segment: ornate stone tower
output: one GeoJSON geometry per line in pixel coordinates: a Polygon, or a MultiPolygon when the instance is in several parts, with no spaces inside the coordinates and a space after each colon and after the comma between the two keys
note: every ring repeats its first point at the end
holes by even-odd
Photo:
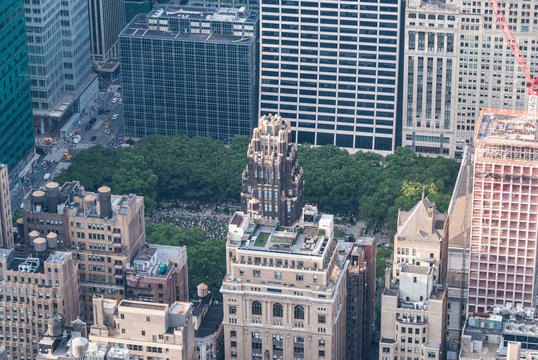
{"type": "Polygon", "coordinates": [[[304,193],[303,170],[298,166],[297,157],[297,146],[291,143],[291,127],[289,122],[284,122],[279,115],[267,115],[260,118],[258,127],[253,130],[253,136],[247,153],[248,163],[242,177],[241,209],[252,217],[263,217],[278,220],[281,225],[289,226],[299,219],[304,203],[304,193]]]}

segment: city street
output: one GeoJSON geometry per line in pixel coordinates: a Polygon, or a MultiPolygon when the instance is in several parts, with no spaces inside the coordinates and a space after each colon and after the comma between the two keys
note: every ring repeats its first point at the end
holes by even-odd
{"type": "Polygon", "coordinates": [[[93,106],[93,110],[82,117],[79,125],[70,135],[75,135],[78,133],[81,137],[80,143],[76,144],[73,141],[73,137],[69,136],[64,139],[53,138],[52,142],[36,141],[41,149],[45,151],[45,154],[40,155],[31,171],[15,185],[11,193],[12,210],[14,214],[20,208],[24,195],[31,189],[38,188],[53,180],[60,174],[62,170],[70,166],[70,162],[65,159],[64,152],[67,150],[71,156],[75,156],[79,152],[92,146],[99,144],[106,147],[112,145],[116,137],[124,135],[123,122],[123,105],[118,102],[112,104],[112,100],[119,85],[113,83],[106,92],[100,92],[93,106]],[[105,132],[105,127],[104,116],[110,116],[109,123],[111,132],[109,136],[105,132]],[[90,130],[86,131],[85,127],[93,116],[97,119],[90,130]],[[104,113],[99,116],[98,109],[109,110],[109,114],[104,113]],[[44,177],[46,173],[50,174],[50,178],[46,181],[44,177]],[[114,114],[119,114],[119,119],[113,120],[114,114]],[[95,135],[95,141],[91,140],[95,135]]]}
{"type": "Polygon", "coordinates": [[[99,116],[97,108],[91,115],[85,115],[80,128],[81,143],[99,144],[105,146],[110,145],[113,138],[124,135],[123,123],[124,119],[123,114],[123,105],[118,103],[112,103],[116,86],[114,86],[106,92],[101,92],[99,101],[100,105],[99,109],[105,110],[109,110],[109,114],[104,113],[99,116]],[[105,128],[106,122],[104,122],[105,115],[110,117],[108,123],[110,126],[111,134],[107,135],[105,132],[105,128]],[[90,130],[86,131],[85,127],[93,116],[97,119],[90,130]],[[113,120],[113,114],[119,114],[119,119],[113,120]],[[95,136],[97,140],[91,141],[92,136],[95,136]]]}

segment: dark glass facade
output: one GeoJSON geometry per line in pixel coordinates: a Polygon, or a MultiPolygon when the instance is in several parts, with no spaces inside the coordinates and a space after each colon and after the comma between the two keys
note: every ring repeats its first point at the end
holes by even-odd
{"type": "MultiPolygon", "coordinates": [[[[153,134],[172,135],[207,136],[229,143],[235,135],[250,135],[257,119],[257,49],[255,36],[234,36],[232,30],[233,21],[209,21],[206,27],[201,20],[196,22],[204,30],[191,28],[191,19],[167,18],[168,32],[151,30],[148,18],[152,20],[151,14],[147,17],[136,17],[120,35],[120,59],[122,66],[122,89],[124,101],[126,135],[140,137],[153,134]]],[[[200,18],[207,19],[206,14],[200,18]]],[[[251,24],[254,30],[257,25],[251,24]]]]}
{"type": "Polygon", "coordinates": [[[10,169],[18,163],[27,154],[34,144],[34,137],[31,98],[26,37],[23,2],[22,0],[2,0],[2,10],[0,14],[0,47],[2,51],[0,55],[0,74],[1,78],[0,95],[0,163],[6,163],[10,169]]]}

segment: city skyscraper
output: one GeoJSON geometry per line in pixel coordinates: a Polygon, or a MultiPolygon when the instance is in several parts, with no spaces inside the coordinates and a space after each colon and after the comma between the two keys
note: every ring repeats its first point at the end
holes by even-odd
{"type": "Polygon", "coordinates": [[[59,130],[59,126],[71,117],[73,113],[82,112],[97,94],[98,90],[97,76],[91,73],[91,62],[88,7],[88,0],[57,1],[53,0],[42,0],[40,1],[26,1],[24,5],[30,68],[30,78],[34,123],[38,134],[53,133],[59,130]]]}
{"type": "Polygon", "coordinates": [[[91,52],[92,61],[99,63],[103,63],[111,59],[119,59],[118,48],[118,36],[125,25],[125,10],[123,1],[111,0],[90,0],[89,4],[91,52]]]}
{"type": "Polygon", "coordinates": [[[275,112],[291,123],[294,135],[293,141],[318,145],[332,144],[351,149],[376,151],[389,154],[401,141],[401,125],[397,107],[398,97],[400,18],[401,0],[344,0],[338,3],[327,1],[268,0],[261,9],[261,59],[260,116],[275,112]]]}
{"type": "MultiPolygon", "coordinates": [[[[440,155],[455,157],[455,123],[454,125],[457,82],[458,47],[458,32],[459,6],[448,4],[444,1],[439,0],[430,2],[410,1],[406,8],[405,27],[403,100],[407,104],[403,108],[403,126],[402,143],[410,147],[416,152],[423,154],[440,155]]],[[[459,158],[463,152],[459,151],[459,158]]]]}
{"type": "MultiPolygon", "coordinates": [[[[404,102],[403,135],[402,144],[422,154],[443,155],[461,160],[465,145],[473,136],[477,119],[482,108],[501,108],[507,110],[526,111],[528,105],[526,81],[498,24],[488,1],[437,0],[431,1],[413,0],[408,3],[406,11],[404,102]]],[[[538,56],[538,27],[535,21],[538,11],[538,3],[526,0],[498,1],[532,73],[536,73],[536,60],[538,56]]]]}
{"type": "Polygon", "coordinates": [[[34,136],[32,114],[28,59],[28,49],[26,41],[23,0],[7,0],[2,2],[2,11],[0,15],[0,46],[3,50],[0,56],[0,70],[2,85],[0,89],[0,164],[5,163],[11,170],[27,155],[34,145],[34,136]]]}
{"type": "Polygon", "coordinates": [[[283,122],[281,116],[261,116],[258,127],[254,129],[252,139],[247,154],[247,166],[243,173],[242,180],[241,205],[242,211],[259,217],[263,216],[272,219],[277,219],[281,225],[289,226],[299,219],[304,203],[304,192],[303,171],[297,162],[297,146],[291,143],[291,127],[289,121],[283,122]]]}
{"type": "Polygon", "coordinates": [[[6,164],[0,164],[0,248],[4,248],[9,249],[13,248],[13,232],[11,206],[10,190],[9,183],[8,168],[6,164]]]}
{"type": "Polygon", "coordinates": [[[224,338],[225,356],[226,360],[245,359],[296,359],[346,359],[346,331],[347,275],[349,261],[338,261],[339,246],[334,236],[334,216],[326,214],[320,215],[315,207],[306,205],[301,217],[293,227],[281,227],[278,221],[266,218],[254,219],[241,212],[236,212],[230,222],[226,247],[227,273],[221,288],[224,307],[224,338]]]}
{"type": "Polygon", "coordinates": [[[490,312],[496,307],[506,306],[522,310],[536,307],[536,272],[538,189],[538,143],[536,139],[536,124],[534,119],[529,120],[524,112],[497,110],[483,110],[476,126],[477,130],[474,139],[474,169],[469,280],[468,313],[490,312]]]}
{"type": "Polygon", "coordinates": [[[140,137],[153,134],[200,136],[209,136],[229,143],[235,135],[250,135],[257,119],[258,94],[257,40],[258,13],[243,9],[213,9],[168,6],[156,8],[145,17],[139,15],[119,35],[123,99],[125,111],[125,127],[127,135],[140,137]]]}

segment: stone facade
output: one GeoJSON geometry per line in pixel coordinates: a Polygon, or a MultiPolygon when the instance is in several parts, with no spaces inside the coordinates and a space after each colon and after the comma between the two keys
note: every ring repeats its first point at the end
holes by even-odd
{"type": "Polygon", "coordinates": [[[247,155],[248,163],[242,177],[241,208],[243,212],[278,220],[281,225],[289,226],[299,219],[304,203],[304,192],[303,169],[297,165],[297,146],[292,144],[291,127],[289,121],[284,122],[280,116],[274,115],[261,117],[258,127],[254,129],[252,138],[247,155]]]}
{"type": "Polygon", "coordinates": [[[334,220],[332,215],[318,215],[317,209],[306,205],[303,217],[291,228],[281,228],[276,220],[263,219],[251,221],[248,216],[240,212],[236,212],[230,223],[227,245],[227,273],[221,289],[224,306],[224,337],[225,359],[239,359],[344,359],[346,355],[346,311],[347,297],[346,278],[349,261],[340,262],[338,256],[338,245],[334,237],[334,220]]]}
{"type": "Polygon", "coordinates": [[[74,320],[80,315],[79,296],[78,270],[71,253],[56,251],[51,253],[40,251],[30,251],[23,254],[19,249],[16,255],[13,249],[0,249],[0,328],[0,342],[5,346],[10,359],[25,360],[35,359],[38,352],[38,343],[47,327],[48,323],[52,320],[55,314],[62,314],[64,319],[68,322],[74,320]]]}

